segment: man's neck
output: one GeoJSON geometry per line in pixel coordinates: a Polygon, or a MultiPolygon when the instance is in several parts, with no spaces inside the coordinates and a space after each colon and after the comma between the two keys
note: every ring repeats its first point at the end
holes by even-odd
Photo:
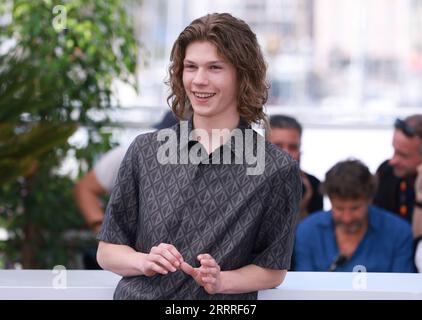
{"type": "Polygon", "coordinates": [[[232,114],[223,114],[218,116],[212,117],[207,117],[196,114],[193,115],[193,119],[194,129],[201,129],[207,131],[210,136],[213,129],[221,129],[219,130],[227,129],[231,131],[237,127],[241,118],[237,112],[232,114]]]}
{"type": "Polygon", "coordinates": [[[363,238],[368,228],[368,220],[360,229],[353,233],[348,233],[343,230],[339,227],[335,227],[335,234],[339,251],[346,256],[349,257],[353,255],[363,238]]]}
{"type": "Polygon", "coordinates": [[[196,140],[199,140],[203,145],[209,154],[222,145],[227,142],[230,137],[230,133],[239,125],[240,117],[237,112],[231,115],[225,115],[218,117],[205,117],[195,114],[193,116],[193,128],[202,135],[205,133],[208,136],[199,138],[194,136],[196,140]],[[209,143],[204,143],[205,140],[209,143]],[[221,134],[215,134],[219,132],[221,134]]]}

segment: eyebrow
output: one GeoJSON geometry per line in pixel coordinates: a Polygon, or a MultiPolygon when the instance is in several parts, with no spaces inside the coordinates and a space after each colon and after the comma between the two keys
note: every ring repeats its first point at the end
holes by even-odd
{"type": "MultiPolygon", "coordinates": [[[[216,61],[212,61],[205,63],[209,65],[214,64],[224,64],[225,62],[221,60],[214,60],[216,61]]],[[[186,59],[182,62],[187,63],[196,64],[196,62],[186,59]]]]}

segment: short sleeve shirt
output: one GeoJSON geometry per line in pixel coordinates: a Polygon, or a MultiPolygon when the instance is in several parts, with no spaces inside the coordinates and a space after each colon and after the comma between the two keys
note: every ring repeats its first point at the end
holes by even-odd
{"type": "Polygon", "coordinates": [[[393,212],[410,223],[412,222],[413,210],[415,199],[415,189],[414,191],[415,176],[403,177],[397,177],[394,173],[394,168],[390,165],[388,160],[385,160],[377,170],[378,184],[378,188],[373,201],[374,204],[386,210],[393,212]]]}
{"type": "MultiPolygon", "coordinates": [[[[252,142],[256,151],[260,142],[265,153],[265,165],[262,174],[248,175],[247,170],[250,163],[245,160],[245,153],[232,152],[232,157],[244,157],[244,163],[217,164],[207,161],[170,164],[161,164],[157,155],[164,143],[158,139],[159,132],[148,133],[137,137],[128,149],[119,171],[116,185],[112,193],[98,239],[109,243],[127,245],[140,252],[149,253],[152,247],[164,243],[172,244],[179,250],[185,261],[195,267],[200,267],[196,256],[207,252],[217,261],[222,271],[234,270],[250,264],[272,269],[289,269],[293,247],[294,233],[301,193],[301,184],[298,163],[287,154],[254,132],[252,142]]],[[[257,292],[241,294],[220,294],[210,295],[188,275],[180,270],[166,275],[123,277],[117,286],[114,299],[257,299],[257,292]]],[[[171,128],[178,140],[173,146],[178,149],[179,156],[186,148],[190,149],[192,141],[186,144],[182,142],[181,123],[171,128]]],[[[235,138],[211,153],[210,158],[227,148],[232,151],[235,138]]],[[[242,132],[250,128],[242,119],[238,125],[242,132]]],[[[188,132],[192,130],[192,119],[188,124],[188,132]]]]}

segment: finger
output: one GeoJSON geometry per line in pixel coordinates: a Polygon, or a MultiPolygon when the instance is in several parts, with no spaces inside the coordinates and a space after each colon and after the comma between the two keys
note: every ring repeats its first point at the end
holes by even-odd
{"type": "Polygon", "coordinates": [[[202,259],[201,261],[200,259],[201,266],[208,267],[217,267],[218,265],[218,263],[213,259],[202,259]]]}
{"type": "Polygon", "coordinates": [[[200,261],[203,259],[213,259],[213,257],[209,254],[202,254],[198,255],[197,259],[200,261]]]}
{"type": "Polygon", "coordinates": [[[202,275],[205,275],[209,274],[214,276],[218,275],[219,271],[220,272],[219,268],[213,267],[209,268],[201,268],[199,269],[202,275]]]}
{"type": "Polygon", "coordinates": [[[168,247],[160,246],[156,247],[153,247],[150,252],[163,257],[167,260],[176,268],[178,268],[180,265],[179,259],[175,257],[167,248],[168,247]]]}
{"type": "Polygon", "coordinates": [[[201,279],[205,285],[206,284],[213,285],[217,283],[217,279],[213,277],[202,277],[201,279]]]}
{"type": "Polygon", "coordinates": [[[174,272],[177,270],[175,266],[172,264],[164,257],[162,255],[156,254],[151,254],[151,260],[164,268],[169,271],[174,272]]]}
{"type": "Polygon", "coordinates": [[[181,270],[187,274],[193,277],[196,276],[196,272],[194,268],[189,264],[185,262],[182,262],[181,266],[181,270]]]}
{"type": "Polygon", "coordinates": [[[148,269],[154,271],[152,272],[158,273],[164,275],[168,274],[168,271],[161,266],[153,262],[149,262],[147,269],[148,267],[148,269]]]}
{"type": "Polygon", "coordinates": [[[177,263],[175,263],[171,262],[177,267],[179,267],[179,266],[184,260],[181,254],[173,245],[169,244],[161,243],[158,247],[166,250],[176,259],[177,263]]]}

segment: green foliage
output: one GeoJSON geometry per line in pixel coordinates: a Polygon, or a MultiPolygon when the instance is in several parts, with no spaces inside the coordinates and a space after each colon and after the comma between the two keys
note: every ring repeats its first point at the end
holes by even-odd
{"type": "Polygon", "coordinates": [[[133,29],[126,17],[125,8],[121,5],[125,1],[115,0],[106,1],[98,0],[82,1],[76,0],[61,1],[30,0],[14,0],[12,9],[13,22],[3,29],[3,35],[8,38],[12,37],[18,41],[18,46],[30,66],[35,70],[40,77],[36,83],[39,90],[49,95],[48,102],[57,99],[61,106],[57,109],[55,104],[51,103],[37,113],[48,119],[62,121],[70,118],[84,122],[92,123],[87,114],[88,110],[110,108],[112,95],[110,88],[113,79],[119,78],[135,86],[136,84],[134,75],[137,59],[137,43],[133,36],[133,29]],[[67,10],[53,15],[53,8],[57,5],[62,5],[67,10]],[[60,22],[65,29],[57,31],[53,25],[60,22]],[[61,14],[65,14],[66,19],[59,20],[61,14]],[[50,87],[52,79],[55,87],[50,87]]]}
{"type": "Polygon", "coordinates": [[[11,237],[7,242],[0,243],[0,248],[6,251],[8,260],[20,262],[27,268],[50,268],[58,264],[67,264],[73,257],[75,243],[65,236],[67,230],[83,228],[83,221],[74,203],[73,192],[74,181],[68,176],[59,173],[59,168],[68,155],[77,156],[79,175],[83,174],[92,164],[96,156],[111,147],[110,134],[102,129],[109,122],[104,112],[118,105],[111,89],[112,81],[117,78],[137,88],[135,75],[137,60],[138,44],[134,36],[132,23],[127,14],[132,2],[116,0],[32,0],[3,0],[0,4],[0,15],[4,15],[6,23],[0,25],[0,46],[7,41],[13,40],[13,45],[4,56],[0,56],[0,225],[7,228],[11,237]],[[79,128],[83,128],[87,134],[88,145],[82,148],[70,145],[67,138],[79,128]],[[101,120],[93,115],[102,114],[101,120]]]}
{"type": "Polygon", "coordinates": [[[14,125],[10,123],[0,124],[0,141],[3,141],[0,145],[0,185],[13,181],[16,177],[28,175],[33,168],[38,165],[38,159],[42,156],[51,151],[56,147],[64,144],[72,133],[76,130],[76,125],[72,123],[66,124],[59,124],[39,122],[31,126],[23,123],[14,125]]]}

